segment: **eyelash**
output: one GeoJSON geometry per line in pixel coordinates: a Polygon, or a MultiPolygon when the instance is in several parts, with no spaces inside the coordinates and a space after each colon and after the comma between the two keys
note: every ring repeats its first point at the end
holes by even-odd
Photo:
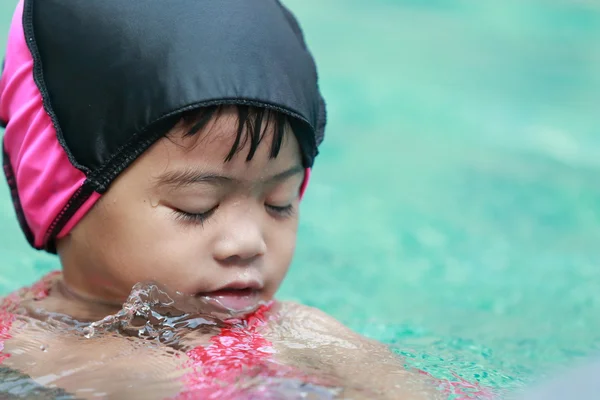
{"type": "Polygon", "coordinates": [[[266,208],[271,211],[275,213],[278,217],[282,217],[283,218],[293,216],[295,211],[293,204],[289,204],[291,205],[283,206],[284,207],[276,206],[266,205],[266,208]]]}
{"type": "MultiPolygon", "coordinates": [[[[202,225],[209,219],[217,208],[215,207],[207,212],[201,213],[189,213],[181,210],[175,209],[173,211],[177,220],[187,223],[192,223],[202,225]]],[[[280,206],[264,205],[268,210],[274,213],[279,217],[285,218],[288,217],[293,216],[295,211],[294,206],[291,204],[286,206],[280,206]]]]}
{"type": "Polygon", "coordinates": [[[189,213],[178,209],[174,209],[173,212],[175,215],[176,219],[182,222],[202,225],[209,219],[216,209],[218,207],[214,207],[214,208],[206,212],[202,213],[189,213]]]}

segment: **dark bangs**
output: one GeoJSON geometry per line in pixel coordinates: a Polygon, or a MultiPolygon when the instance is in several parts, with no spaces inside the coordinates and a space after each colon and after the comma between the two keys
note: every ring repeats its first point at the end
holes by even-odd
{"type": "MultiPolygon", "coordinates": [[[[254,156],[266,133],[269,129],[273,129],[270,151],[270,158],[276,158],[280,151],[286,130],[288,126],[294,131],[294,123],[293,119],[282,113],[277,111],[265,108],[243,105],[236,105],[237,115],[238,119],[237,123],[235,140],[231,148],[224,161],[228,162],[238,153],[248,145],[248,153],[246,157],[246,161],[250,161],[254,156]]],[[[184,136],[192,136],[196,135],[214,118],[219,118],[225,106],[219,105],[215,106],[210,106],[185,112],[181,114],[182,121],[187,130],[184,136]]]]}

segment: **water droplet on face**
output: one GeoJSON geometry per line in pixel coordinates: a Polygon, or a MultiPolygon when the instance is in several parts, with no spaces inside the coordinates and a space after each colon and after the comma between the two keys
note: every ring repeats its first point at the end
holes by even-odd
{"type": "Polygon", "coordinates": [[[40,350],[43,352],[47,352],[47,350],[48,346],[43,344],[40,346],[40,350]]]}

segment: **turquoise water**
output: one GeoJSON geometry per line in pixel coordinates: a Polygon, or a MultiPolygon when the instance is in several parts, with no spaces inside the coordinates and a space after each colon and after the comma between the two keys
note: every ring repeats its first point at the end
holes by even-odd
{"type": "MultiPolygon", "coordinates": [[[[600,247],[600,124],[597,119],[600,90],[600,4],[591,0],[507,0],[495,2],[435,0],[286,0],[301,21],[319,65],[322,87],[329,104],[329,128],[303,208],[297,255],[280,297],[320,307],[360,332],[392,345],[412,365],[418,365],[441,377],[459,376],[498,389],[516,389],[555,368],[594,354],[600,347],[600,247]]],[[[0,294],[30,283],[59,264],[55,258],[29,249],[17,225],[5,184],[0,187],[0,294]]],[[[13,1],[0,2],[0,48],[2,52],[13,1]]]]}

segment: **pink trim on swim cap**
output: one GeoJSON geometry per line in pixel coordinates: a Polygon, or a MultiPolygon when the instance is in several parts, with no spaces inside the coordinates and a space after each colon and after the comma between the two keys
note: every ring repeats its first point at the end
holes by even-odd
{"type": "Polygon", "coordinates": [[[300,199],[301,201],[303,197],[307,188],[310,179],[311,173],[311,168],[306,168],[305,170],[305,174],[304,179],[301,186],[300,191],[300,199]]]}
{"type": "MultiPolygon", "coordinates": [[[[9,33],[4,69],[0,78],[0,119],[7,122],[4,138],[4,148],[8,156],[13,173],[18,195],[26,222],[33,236],[33,245],[37,248],[44,248],[48,239],[46,236],[54,221],[65,208],[73,196],[83,184],[86,178],[85,174],[72,165],[65,151],[58,140],[56,130],[44,107],[41,93],[34,80],[33,59],[26,42],[22,23],[23,11],[23,0],[21,0],[16,8],[9,33]]],[[[96,193],[90,197],[58,235],[63,237],[93,205],[101,195],[96,193]]]]}
{"type": "Polygon", "coordinates": [[[101,197],[101,193],[93,192],[91,196],[82,204],[68,221],[58,234],[57,237],[59,239],[65,237],[75,226],[87,213],[101,197]]]}

